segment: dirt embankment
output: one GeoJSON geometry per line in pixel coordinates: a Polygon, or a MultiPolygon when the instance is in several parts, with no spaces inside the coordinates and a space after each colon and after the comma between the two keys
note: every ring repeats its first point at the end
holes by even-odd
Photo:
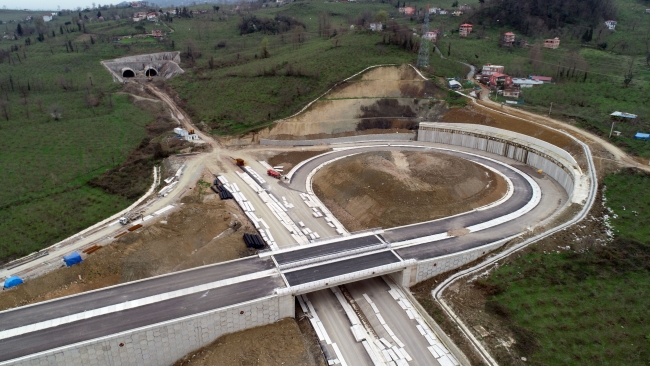
{"type": "Polygon", "coordinates": [[[315,175],[313,186],[315,192],[336,217],[340,219],[347,229],[353,231],[377,227],[390,228],[444,217],[467,211],[494,201],[503,196],[507,189],[507,184],[500,176],[481,166],[462,159],[439,153],[403,152],[389,152],[365,153],[349,157],[326,166],[315,175]]]}
{"type": "Polygon", "coordinates": [[[452,109],[443,115],[440,121],[444,122],[477,124],[484,125],[516,132],[537,138],[559,147],[571,153],[582,167],[586,165],[582,148],[571,138],[563,134],[533,123],[524,121],[510,116],[497,113],[486,109],[470,107],[452,109]]]}
{"type": "MultiPolygon", "coordinates": [[[[26,282],[22,285],[0,293],[0,310],[6,309],[61,297],[180,270],[239,258],[250,254],[242,239],[243,232],[251,229],[238,207],[231,201],[222,201],[209,190],[201,193],[194,187],[191,194],[184,196],[182,208],[157,222],[122,237],[115,242],[90,255],[83,263],[69,268],[62,268],[26,282]]],[[[210,175],[205,173],[203,179],[211,179],[210,175]]]]}
{"type": "Polygon", "coordinates": [[[325,362],[319,352],[318,346],[314,349],[311,338],[302,333],[303,326],[293,319],[284,319],[279,322],[222,336],[209,345],[196,351],[191,352],[176,362],[173,366],[210,366],[214,365],[231,366],[253,365],[258,366],[276,366],[281,365],[294,366],[324,366],[325,362]]]}
{"type": "Polygon", "coordinates": [[[302,139],[309,139],[344,136],[372,133],[403,132],[415,128],[420,118],[436,121],[447,110],[444,102],[437,101],[445,96],[445,92],[432,83],[422,79],[407,64],[399,67],[382,67],[373,69],[354,79],[341,84],[298,116],[281,121],[271,129],[260,131],[255,138],[287,139],[287,136],[297,136],[302,139]]]}

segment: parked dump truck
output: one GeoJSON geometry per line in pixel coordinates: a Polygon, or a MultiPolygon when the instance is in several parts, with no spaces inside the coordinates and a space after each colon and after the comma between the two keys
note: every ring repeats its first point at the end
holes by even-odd
{"type": "Polygon", "coordinates": [[[241,167],[245,165],[245,161],[242,159],[238,158],[236,159],[235,160],[237,165],[241,167]]]}
{"type": "Polygon", "coordinates": [[[278,172],[272,169],[268,169],[267,173],[268,175],[277,179],[279,179],[281,178],[281,174],[278,172]]]}

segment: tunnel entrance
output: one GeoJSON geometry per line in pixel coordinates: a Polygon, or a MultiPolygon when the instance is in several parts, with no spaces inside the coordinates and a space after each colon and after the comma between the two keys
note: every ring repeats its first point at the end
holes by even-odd
{"type": "Polygon", "coordinates": [[[148,77],[157,76],[157,71],[155,69],[151,68],[146,70],[145,75],[148,77]]]}
{"type": "Polygon", "coordinates": [[[133,70],[129,69],[126,69],[122,71],[122,76],[124,77],[128,77],[130,78],[135,77],[135,72],[133,70]]]}

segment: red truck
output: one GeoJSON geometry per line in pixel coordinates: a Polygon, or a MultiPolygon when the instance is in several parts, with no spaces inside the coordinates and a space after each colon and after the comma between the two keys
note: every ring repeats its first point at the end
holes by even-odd
{"type": "Polygon", "coordinates": [[[268,169],[267,173],[268,175],[277,179],[280,179],[281,175],[280,173],[272,169],[268,169]]]}

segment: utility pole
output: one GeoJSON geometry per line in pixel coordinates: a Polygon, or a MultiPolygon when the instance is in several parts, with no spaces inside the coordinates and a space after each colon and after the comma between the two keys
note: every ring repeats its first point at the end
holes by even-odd
{"type": "Polygon", "coordinates": [[[553,104],[551,101],[549,109],[549,114],[548,112],[549,116],[551,115],[552,105],[553,104]]]}
{"type": "Polygon", "coordinates": [[[610,131],[609,138],[611,138],[613,132],[613,128],[615,123],[615,120],[612,120],[612,123],[610,131]]]}
{"type": "Polygon", "coordinates": [[[420,68],[427,67],[429,64],[429,45],[430,41],[424,38],[429,30],[429,5],[427,5],[425,14],[424,23],[422,28],[422,32],[418,57],[417,66],[420,68]]]}

